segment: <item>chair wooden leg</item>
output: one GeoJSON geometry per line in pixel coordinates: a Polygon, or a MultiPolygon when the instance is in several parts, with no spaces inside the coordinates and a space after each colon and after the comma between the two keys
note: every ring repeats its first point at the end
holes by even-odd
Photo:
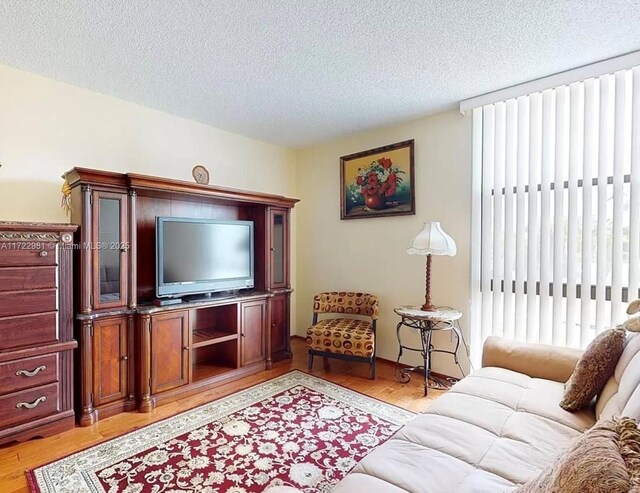
{"type": "Polygon", "coordinates": [[[310,352],[309,351],[308,368],[310,370],[314,369],[313,368],[313,365],[314,355],[310,352]]]}
{"type": "Polygon", "coordinates": [[[374,357],[370,365],[370,378],[371,380],[375,380],[376,376],[376,360],[374,357]]]}

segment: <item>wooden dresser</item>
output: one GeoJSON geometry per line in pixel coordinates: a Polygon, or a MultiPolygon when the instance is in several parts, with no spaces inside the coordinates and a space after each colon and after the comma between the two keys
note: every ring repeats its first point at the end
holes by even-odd
{"type": "Polygon", "coordinates": [[[73,338],[72,257],[73,235],[77,228],[73,225],[60,224],[0,222],[0,444],[59,432],[74,427],[73,386],[73,349],[78,345],[73,338]]]}

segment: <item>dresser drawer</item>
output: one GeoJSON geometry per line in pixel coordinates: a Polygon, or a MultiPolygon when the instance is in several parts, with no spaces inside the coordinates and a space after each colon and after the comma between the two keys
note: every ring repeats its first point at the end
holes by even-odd
{"type": "Polygon", "coordinates": [[[0,319],[0,351],[15,349],[30,346],[34,346],[58,342],[58,333],[56,324],[57,314],[56,312],[41,314],[27,315],[12,317],[5,317],[0,319]]]}
{"type": "Polygon", "coordinates": [[[0,242],[0,266],[30,266],[57,265],[57,255],[56,243],[35,241],[31,242],[8,242],[0,242]]]}
{"type": "Polygon", "coordinates": [[[20,315],[55,311],[57,308],[57,289],[46,289],[48,290],[9,292],[4,292],[0,293],[0,317],[20,315]]]}
{"type": "Polygon", "coordinates": [[[25,389],[58,381],[58,353],[57,353],[21,359],[0,364],[0,395],[18,391],[25,389]]]}
{"type": "Polygon", "coordinates": [[[59,387],[58,383],[50,384],[18,392],[16,392],[0,397],[0,428],[3,428],[31,421],[59,412],[60,408],[59,397],[59,387]]]}
{"type": "Polygon", "coordinates": [[[0,292],[7,291],[18,291],[48,288],[56,288],[56,266],[45,266],[43,267],[0,267],[0,292]]]}

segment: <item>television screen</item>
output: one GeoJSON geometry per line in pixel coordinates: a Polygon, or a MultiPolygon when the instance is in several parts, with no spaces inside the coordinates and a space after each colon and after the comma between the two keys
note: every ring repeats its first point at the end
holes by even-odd
{"type": "Polygon", "coordinates": [[[191,219],[159,217],[157,221],[157,296],[203,293],[253,287],[253,223],[249,221],[226,221],[191,219]]]}

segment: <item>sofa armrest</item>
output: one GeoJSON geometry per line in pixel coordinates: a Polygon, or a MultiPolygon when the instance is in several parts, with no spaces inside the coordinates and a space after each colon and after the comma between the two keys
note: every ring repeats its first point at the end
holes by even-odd
{"type": "Polygon", "coordinates": [[[583,351],[576,349],[539,344],[523,343],[491,335],[486,341],[483,347],[482,367],[499,367],[522,373],[534,378],[539,378],[562,382],[566,382],[571,375],[583,351]]]}

